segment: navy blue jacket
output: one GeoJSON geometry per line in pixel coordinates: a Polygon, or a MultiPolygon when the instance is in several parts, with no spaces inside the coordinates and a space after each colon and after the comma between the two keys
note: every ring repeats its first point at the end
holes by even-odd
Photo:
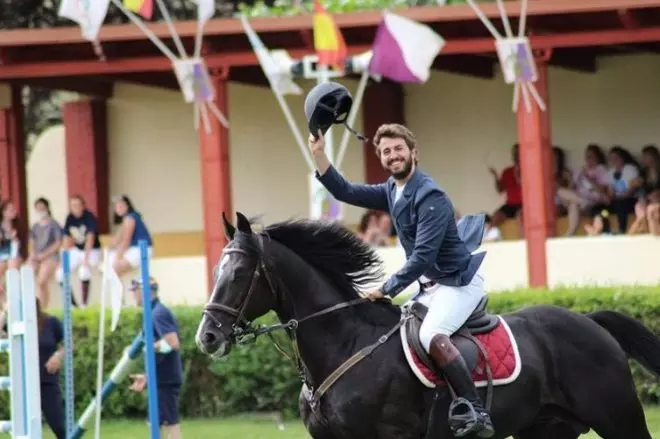
{"type": "Polygon", "coordinates": [[[388,212],[391,216],[399,239],[406,253],[407,263],[380,288],[383,294],[394,297],[423,275],[440,284],[450,286],[464,286],[469,284],[484,259],[485,252],[473,255],[459,235],[452,204],[445,193],[432,178],[417,168],[406,185],[400,199],[394,204],[396,189],[395,180],[391,176],[385,183],[373,185],[355,184],[348,182],[332,165],[321,177],[317,170],[316,177],[337,200],[360,207],[388,212]]]}

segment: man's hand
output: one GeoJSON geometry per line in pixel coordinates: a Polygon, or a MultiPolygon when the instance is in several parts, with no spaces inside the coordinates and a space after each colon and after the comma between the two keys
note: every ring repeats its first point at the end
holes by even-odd
{"type": "Polygon", "coordinates": [[[318,135],[318,139],[315,139],[313,135],[310,134],[308,141],[308,146],[317,169],[320,175],[324,174],[330,166],[330,162],[325,152],[325,140],[323,135],[319,129],[318,135]]]}
{"type": "Polygon", "coordinates": [[[373,302],[377,300],[382,299],[385,297],[381,291],[379,290],[374,290],[363,294],[362,297],[368,299],[373,302]]]}
{"type": "Polygon", "coordinates": [[[45,365],[45,367],[48,372],[48,373],[53,374],[57,372],[60,368],[61,364],[61,359],[60,355],[57,351],[49,358],[45,365]]]}
{"type": "Polygon", "coordinates": [[[323,135],[319,129],[317,140],[311,133],[308,140],[308,146],[313,156],[316,156],[325,153],[325,139],[323,135]]]}
{"type": "Polygon", "coordinates": [[[133,379],[133,382],[129,388],[131,390],[137,392],[141,392],[145,389],[146,385],[146,376],[143,374],[133,374],[129,377],[133,379]]]}

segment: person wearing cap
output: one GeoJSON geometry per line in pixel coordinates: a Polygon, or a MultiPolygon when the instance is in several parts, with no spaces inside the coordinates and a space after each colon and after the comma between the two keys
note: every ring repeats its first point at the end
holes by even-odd
{"type": "MultiPolygon", "coordinates": [[[[474,408],[474,417],[452,412],[449,417],[454,436],[488,438],[495,434],[492,421],[478,394],[469,369],[463,357],[450,338],[467,320],[485,295],[483,275],[479,272],[485,253],[471,254],[458,232],[453,206],[448,196],[430,176],[419,169],[417,143],[412,131],[400,124],[386,124],[379,127],[373,139],[375,151],[383,167],[391,175],[385,183],[371,185],[355,184],[346,180],[331,163],[325,152],[324,134],[334,123],[342,123],[341,116],[350,111],[352,99],[347,89],[339,84],[330,82],[312,89],[306,98],[305,111],[310,131],[308,145],[316,167],[316,177],[337,200],[359,207],[387,212],[392,217],[399,240],[405,251],[407,260],[404,266],[380,287],[365,294],[366,298],[372,301],[388,297],[392,299],[414,282],[419,282],[421,293],[417,299],[429,308],[419,332],[420,342],[461,399],[460,408],[465,402],[474,408]]],[[[473,224],[479,237],[483,236],[484,218],[476,218],[473,224]]]]}
{"type": "MultiPolygon", "coordinates": [[[[158,392],[158,405],[160,421],[161,433],[171,439],[178,439],[182,437],[179,417],[178,402],[182,380],[182,362],[180,352],[180,339],[178,325],[174,315],[160,300],[158,296],[158,282],[151,276],[150,283],[152,295],[151,305],[154,336],[155,342],[154,347],[155,351],[158,392]]],[[[143,306],[142,293],[142,278],[136,278],[131,281],[130,289],[138,306],[143,306]]],[[[145,374],[133,374],[130,389],[137,392],[142,392],[146,387],[147,382],[145,374]]]]}

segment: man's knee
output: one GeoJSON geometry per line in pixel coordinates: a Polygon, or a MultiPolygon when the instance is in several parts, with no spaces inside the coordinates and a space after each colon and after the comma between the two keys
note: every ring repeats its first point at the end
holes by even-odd
{"type": "Polygon", "coordinates": [[[91,272],[87,266],[85,265],[81,265],[78,271],[78,275],[80,280],[83,281],[89,281],[91,278],[91,272]]]}
{"type": "Polygon", "coordinates": [[[659,215],[660,213],[660,204],[658,203],[655,203],[648,205],[646,211],[648,216],[651,217],[655,217],[659,215]]]}
{"type": "Polygon", "coordinates": [[[422,324],[419,333],[419,338],[422,345],[427,353],[430,353],[430,347],[434,338],[438,336],[446,337],[448,341],[450,335],[445,333],[445,331],[440,330],[429,325],[422,324]]]}

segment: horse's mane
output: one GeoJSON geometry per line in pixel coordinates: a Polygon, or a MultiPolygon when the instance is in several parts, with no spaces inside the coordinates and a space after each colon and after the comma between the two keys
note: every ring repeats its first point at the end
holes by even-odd
{"type": "Polygon", "coordinates": [[[264,233],[271,238],[290,249],[321,273],[341,291],[347,293],[351,291],[354,295],[358,295],[358,289],[381,279],[382,274],[381,261],[374,249],[368,244],[363,242],[356,234],[336,222],[303,219],[286,221],[273,224],[264,229],[264,233]]]}

